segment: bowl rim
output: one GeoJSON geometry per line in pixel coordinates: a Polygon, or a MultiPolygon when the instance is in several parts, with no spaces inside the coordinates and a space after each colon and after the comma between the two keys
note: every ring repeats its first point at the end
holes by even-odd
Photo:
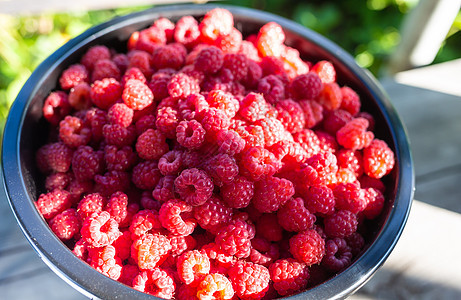
{"type": "Polygon", "coordinates": [[[135,290],[101,274],[76,257],[52,232],[33,204],[34,200],[27,195],[21,164],[20,150],[21,134],[26,113],[33,97],[48,74],[76,50],[108,33],[142,21],[154,20],[164,15],[202,15],[207,11],[218,7],[228,9],[233,15],[263,22],[274,21],[286,29],[317,44],[345,65],[371,93],[390,130],[395,147],[396,160],[401,163],[398,169],[396,197],[391,211],[384,225],[369,248],[347,268],[325,282],[304,292],[283,299],[316,299],[323,298],[342,299],[353,293],[363,286],[386,260],[392,251],[401,235],[409,215],[414,192],[414,170],[407,132],[388,96],[375,78],[366,70],[358,66],[352,56],[332,41],[311,30],[291,20],[266,12],[250,8],[229,5],[203,4],[180,4],[172,5],[158,6],[142,11],[115,18],[91,28],[63,45],[40,64],[25,83],[11,107],[4,128],[2,150],[2,160],[3,188],[6,193],[9,204],[24,235],[43,261],[59,276],[78,291],[91,298],[112,299],[124,298],[151,299],[153,297],[135,290]]]}

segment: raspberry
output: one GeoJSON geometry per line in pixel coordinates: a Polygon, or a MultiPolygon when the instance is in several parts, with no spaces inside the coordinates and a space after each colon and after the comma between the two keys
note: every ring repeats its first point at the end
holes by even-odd
{"type": "Polygon", "coordinates": [[[360,187],[360,185],[357,181],[353,183],[339,183],[333,190],[335,197],[336,204],[336,208],[340,210],[348,210],[355,214],[364,210],[367,204],[366,199],[363,191],[360,187]]]}
{"type": "Polygon", "coordinates": [[[157,129],[165,135],[165,137],[170,138],[174,138],[176,134],[176,128],[179,122],[179,115],[178,111],[170,107],[162,107],[157,111],[156,124],[157,129]]]}
{"type": "Polygon", "coordinates": [[[223,252],[229,255],[233,255],[239,258],[247,258],[250,254],[251,246],[249,234],[246,223],[242,221],[238,220],[224,226],[217,232],[216,237],[215,243],[220,247],[223,252]]]}
{"type": "Polygon", "coordinates": [[[359,150],[369,146],[374,138],[374,134],[370,131],[366,131],[369,123],[366,119],[358,117],[348,122],[342,127],[337,131],[336,136],[338,143],[342,146],[349,149],[355,150],[359,150]]]}
{"type": "Polygon", "coordinates": [[[325,186],[312,186],[304,195],[305,203],[306,207],[310,212],[314,214],[318,214],[321,216],[329,215],[333,213],[335,208],[335,203],[336,205],[335,198],[333,192],[329,187],[325,186]]]}
{"type": "Polygon", "coordinates": [[[355,116],[358,118],[363,118],[367,120],[368,120],[369,124],[366,130],[373,131],[375,127],[375,120],[373,116],[369,113],[365,112],[360,112],[355,116]]]}
{"type": "Polygon", "coordinates": [[[124,260],[128,259],[131,255],[131,245],[132,243],[131,234],[129,230],[124,230],[117,240],[115,240],[111,245],[115,247],[116,253],[116,254],[120,259],[124,260]]]}
{"type": "Polygon", "coordinates": [[[190,235],[194,230],[196,225],[196,221],[192,217],[192,206],[187,204],[183,201],[171,200],[162,204],[159,213],[159,218],[161,223],[163,227],[170,231],[174,235],[183,235],[181,236],[190,235]]]}
{"type": "Polygon", "coordinates": [[[239,165],[241,174],[247,177],[251,180],[256,181],[264,177],[273,175],[280,169],[281,165],[280,163],[270,151],[261,147],[252,147],[242,152],[242,157],[239,165]]]}
{"type": "Polygon", "coordinates": [[[303,74],[308,73],[309,69],[309,65],[300,58],[299,51],[293,48],[286,46],[282,46],[282,50],[280,58],[283,63],[283,67],[289,79],[292,79],[299,75],[303,74]]]}
{"type": "Polygon", "coordinates": [[[177,70],[181,68],[185,61],[185,56],[173,46],[167,45],[165,46],[158,47],[152,52],[153,66],[158,69],[171,68],[177,70]]]}
{"type": "Polygon", "coordinates": [[[225,225],[231,221],[233,212],[231,208],[227,207],[219,198],[215,197],[211,197],[207,202],[199,206],[194,207],[194,216],[200,226],[204,229],[212,233],[216,233],[218,231],[219,227],[225,225]]]}
{"type": "Polygon", "coordinates": [[[142,208],[152,210],[159,211],[160,207],[161,207],[162,203],[157,200],[154,199],[151,191],[143,191],[141,195],[140,203],[142,207],[142,208]]]}
{"type": "Polygon", "coordinates": [[[176,128],[176,135],[178,143],[185,147],[189,149],[196,149],[200,147],[204,141],[205,137],[205,131],[200,123],[195,120],[188,121],[181,121],[176,128]]]}
{"type": "Polygon", "coordinates": [[[121,234],[118,228],[118,224],[116,220],[112,218],[109,212],[105,211],[95,212],[88,216],[83,222],[81,230],[81,234],[83,239],[89,244],[95,247],[102,247],[107,246],[113,243],[121,234]]]}
{"type": "MultiPolygon", "coordinates": [[[[153,72],[152,63],[152,57],[148,52],[137,50],[133,50],[129,52],[128,52],[127,56],[129,61],[128,68],[132,68],[135,67],[139,69],[143,73],[146,78],[150,78],[153,72]]],[[[154,48],[156,47],[155,45],[154,48]]],[[[153,48],[152,51],[154,50],[153,48]]]]}
{"type": "Polygon", "coordinates": [[[155,268],[146,270],[139,273],[133,280],[133,288],[142,292],[164,299],[171,299],[174,297],[175,287],[176,287],[173,278],[165,271],[159,268],[155,268]]]}
{"type": "Polygon", "coordinates": [[[96,270],[114,280],[118,280],[121,274],[122,266],[122,262],[120,258],[116,254],[116,250],[114,246],[110,245],[106,245],[105,247],[92,249],[89,253],[89,257],[90,265],[96,270]]]}
{"type": "Polygon", "coordinates": [[[153,75],[148,85],[152,92],[155,100],[157,102],[169,96],[168,91],[168,84],[172,76],[173,75],[165,72],[159,71],[153,75]]]}
{"type": "Polygon", "coordinates": [[[220,186],[224,184],[232,182],[239,172],[239,170],[235,159],[227,154],[219,154],[212,156],[205,161],[204,167],[205,171],[210,175],[215,185],[220,186]]]}
{"type": "Polygon", "coordinates": [[[200,35],[199,27],[198,26],[198,22],[191,16],[183,16],[176,22],[176,26],[174,32],[174,40],[179,43],[181,43],[188,48],[193,47],[197,42],[200,35]]]}
{"type": "Polygon", "coordinates": [[[261,27],[259,31],[258,35],[256,39],[256,46],[259,52],[263,56],[269,56],[280,57],[282,50],[282,46],[285,40],[285,35],[281,26],[274,22],[269,22],[261,27]]]}
{"type": "Polygon", "coordinates": [[[281,241],[283,237],[283,229],[278,222],[277,215],[275,214],[263,214],[257,221],[256,226],[257,234],[262,237],[269,241],[276,242],[281,241]]]}
{"type": "Polygon", "coordinates": [[[148,115],[143,116],[136,121],[135,124],[137,135],[140,135],[148,129],[155,129],[156,127],[155,123],[156,121],[156,117],[153,115],[148,114],[148,115]]]}
{"type": "Polygon", "coordinates": [[[330,110],[335,110],[339,108],[340,108],[342,100],[342,95],[341,90],[338,84],[334,82],[332,83],[325,83],[323,84],[323,88],[320,93],[316,99],[316,101],[322,105],[325,109],[330,110]]]}
{"type": "Polygon", "coordinates": [[[94,151],[90,146],[80,146],[74,153],[72,159],[72,170],[74,175],[77,180],[81,181],[88,180],[92,180],[96,174],[102,173],[103,169],[103,164],[102,153],[94,151]]]}
{"type": "Polygon", "coordinates": [[[187,169],[181,172],[181,174],[175,179],[174,183],[176,191],[185,202],[193,206],[197,206],[202,204],[206,202],[211,196],[214,188],[213,183],[211,179],[206,172],[195,168],[190,168],[192,169],[187,169]]]}
{"type": "Polygon", "coordinates": [[[48,167],[53,171],[59,172],[63,172],[63,173],[68,171],[71,165],[73,153],[72,149],[71,149],[62,142],[58,142],[49,145],[45,151],[46,155],[45,159],[48,167]]]}
{"type": "Polygon", "coordinates": [[[361,152],[356,150],[356,151],[351,150],[347,149],[342,149],[335,155],[337,156],[338,166],[342,168],[347,168],[354,172],[355,176],[359,177],[360,176],[361,176],[363,172],[363,168],[362,161],[363,161],[361,152]]]}
{"type": "Polygon", "coordinates": [[[88,72],[86,68],[82,65],[80,64],[74,64],[69,67],[63,71],[59,80],[60,85],[63,90],[69,90],[73,88],[80,83],[86,82],[85,83],[89,82],[88,81],[88,72]]]}
{"type": "Polygon", "coordinates": [[[335,238],[326,241],[325,246],[325,255],[322,260],[322,264],[330,270],[336,272],[338,272],[350,265],[352,257],[351,248],[347,244],[345,240],[341,238],[335,238]]]}
{"type": "Polygon", "coordinates": [[[318,124],[323,120],[323,107],[318,103],[314,101],[308,100],[301,100],[298,102],[302,109],[304,114],[305,122],[305,127],[308,128],[312,128],[318,124]]]}
{"type": "Polygon", "coordinates": [[[358,255],[364,247],[365,245],[365,241],[362,235],[357,232],[354,233],[345,238],[346,241],[348,246],[349,246],[353,255],[354,256],[358,255]]]}
{"type": "Polygon", "coordinates": [[[357,218],[355,214],[347,210],[340,210],[331,215],[324,219],[324,226],[325,234],[329,237],[333,238],[337,237],[342,238],[349,236],[357,230],[357,218]]]}
{"type": "Polygon", "coordinates": [[[179,285],[179,287],[176,292],[175,299],[182,300],[196,300],[197,298],[197,291],[196,287],[193,287],[189,285],[179,285]]]}
{"type": "Polygon", "coordinates": [[[71,107],[69,103],[67,94],[62,91],[56,91],[50,93],[45,100],[44,104],[42,108],[42,112],[44,117],[50,124],[55,126],[59,124],[59,123],[64,117],[70,113],[71,107]]]}
{"type": "Polygon", "coordinates": [[[281,160],[284,165],[284,168],[296,168],[297,164],[304,161],[308,156],[307,152],[303,149],[299,143],[292,141],[286,140],[282,140],[273,145],[269,150],[273,153],[278,160],[281,160]]]}
{"type": "Polygon", "coordinates": [[[205,100],[209,103],[209,107],[213,107],[221,110],[225,113],[228,118],[233,118],[239,109],[239,103],[232,94],[224,92],[220,90],[213,90],[208,93],[208,95],[205,100]]]}
{"type": "Polygon", "coordinates": [[[350,169],[344,168],[339,168],[336,174],[336,184],[341,183],[352,183],[358,180],[354,173],[350,169]]]}
{"type": "Polygon", "coordinates": [[[229,278],[232,283],[234,290],[236,295],[242,299],[260,299],[264,297],[269,288],[270,276],[269,270],[264,266],[240,260],[234,266],[230,268],[229,273],[229,278]]]}
{"type": "Polygon", "coordinates": [[[197,250],[191,250],[193,251],[188,251],[179,256],[177,262],[177,268],[179,277],[181,281],[188,285],[197,286],[203,277],[207,275],[210,271],[210,261],[207,255],[197,250]]]}
{"type": "Polygon", "coordinates": [[[260,66],[262,70],[263,76],[267,76],[274,75],[277,77],[280,75],[285,74],[284,63],[280,58],[272,56],[266,56],[261,59],[260,66]]]}
{"type": "Polygon", "coordinates": [[[169,81],[167,87],[168,93],[171,97],[178,98],[183,98],[195,93],[198,93],[200,90],[198,83],[195,79],[184,73],[179,72],[172,76],[169,81]]]}
{"type": "Polygon", "coordinates": [[[63,190],[68,186],[70,182],[73,178],[71,174],[69,173],[61,173],[57,172],[59,173],[53,173],[47,176],[45,182],[45,187],[47,191],[51,191],[55,189],[59,189],[63,190]]]}
{"type": "Polygon", "coordinates": [[[85,145],[91,140],[91,128],[85,126],[83,121],[79,118],[68,115],[59,123],[59,138],[68,146],[72,148],[76,148],[80,146],[85,145]]]}
{"type": "Polygon", "coordinates": [[[106,164],[108,170],[126,171],[129,170],[137,163],[138,159],[136,154],[130,146],[125,146],[119,149],[113,145],[107,145],[104,149],[104,157],[106,164]]]}
{"type": "Polygon", "coordinates": [[[258,50],[255,46],[254,43],[250,42],[247,37],[247,40],[242,40],[238,53],[243,54],[250,60],[256,63],[257,61],[258,63],[261,59],[259,55],[258,50]]]}
{"type": "Polygon", "coordinates": [[[172,175],[178,173],[181,169],[183,165],[182,164],[182,152],[181,152],[177,150],[172,150],[163,155],[160,159],[158,163],[158,167],[160,172],[164,175],[172,175]]]}
{"type": "Polygon", "coordinates": [[[138,138],[136,142],[136,150],[141,158],[148,160],[153,160],[158,159],[166,153],[169,149],[165,136],[158,130],[151,129],[147,129],[146,131],[141,134],[138,138]]]}
{"type": "Polygon", "coordinates": [[[137,262],[138,266],[141,270],[149,270],[157,267],[166,259],[171,248],[168,238],[160,234],[152,234],[148,233],[143,235],[134,241],[132,245],[131,252],[131,257],[137,262]]]}
{"type": "Polygon", "coordinates": [[[101,80],[105,78],[113,78],[117,80],[118,82],[121,78],[121,74],[120,71],[117,66],[112,60],[108,59],[101,59],[94,63],[92,72],[91,73],[91,82],[95,82],[97,80],[101,80]]]}
{"type": "Polygon", "coordinates": [[[112,61],[116,64],[122,74],[126,72],[128,68],[129,62],[127,55],[123,53],[117,53],[112,57],[112,61]]]}
{"type": "Polygon", "coordinates": [[[117,192],[113,194],[112,194],[106,206],[105,210],[109,212],[111,216],[116,222],[120,224],[120,222],[126,218],[127,214],[128,197],[125,193],[121,192],[117,192]]]}
{"type": "Polygon", "coordinates": [[[100,60],[103,59],[110,59],[111,56],[110,51],[106,46],[101,45],[97,45],[88,49],[85,54],[81,57],[80,63],[85,66],[87,70],[92,70],[95,63],[100,60]]]}
{"type": "Polygon", "coordinates": [[[305,126],[305,118],[304,113],[300,105],[296,102],[290,99],[282,100],[276,103],[276,108],[278,112],[277,119],[281,121],[285,127],[288,132],[293,133],[299,132],[303,130],[305,126]]]}
{"type": "Polygon", "coordinates": [[[218,151],[232,156],[241,152],[245,147],[246,142],[236,131],[232,130],[221,130],[217,136],[217,143],[219,147],[218,151]]]}
{"type": "Polygon", "coordinates": [[[125,86],[127,82],[131,79],[135,79],[145,83],[147,82],[146,78],[139,68],[133,67],[126,70],[126,71],[121,79],[121,82],[122,86],[125,86]]]}
{"type": "Polygon", "coordinates": [[[165,32],[166,41],[168,42],[172,42],[175,29],[175,24],[171,21],[168,19],[164,17],[160,17],[160,18],[156,20],[152,26],[157,28],[165,32]]]}
{"type": "Polygon", "coordinates": [[[340,108],[347,111],[353,116],[357,115],[360,112],[361,104],[360,98],[358,94],[351,88],[347,86],[343,86],[345,87],[341,87],[342,100],[341,103],[340,108]]]}
{"type": "Polygon", "coordinates": [[[294,78],[289,87],[292,96],[296,99],[306,99],[310,100],[312,99],[316,99],[318,95],[319,95],[323,88],[323,84],[320,78],[317,74],[313,72],[308,72],[310,73],[300,75],[294,78]]]}
{"type": "Polygon", "coordinates": [[[364,214],[367,219],[373,219],[379,216],[384,206],[385,199],[383,195],[379,190],[373,188],[369,188],[365,190],[364,195],[367,204],[366,205],[365,209],[363,211],[364,214]]]}
{"type": "Polygon", "coordinates": [[[363,164],[365,173],[370,177],[374,178],[379,179],[386,175],[390,173],[394,166],[395,165],[394,154],[385,141],[377,139],[374,139],[368,147],[364,148],[363,153],[363,164]]]}
{"type": "Polygon", "coordinates": [[[202,49],[197,55],[194,61],[194,65],[196,70],[200,71],[206,74],[213,74],[220,70],[223,64],[224,60],[224,56],[222,50],[214,46],[210,46],[202,49]]]}
{"type": "Polygon", "coordinates": [[[84,220],[88,217],[93,213],[98,213],[102,211],[106,201],[104,197],[98,193],[92,193],[84,196],[84,197],[78,204],[77,211],[81,219],[82,220],[84,220]]]}
{"type": "Polygon", "coordinates": [[[116,103],[110,107],[107,114],[108,121],[113,124],[115,124],[119,125],[123,127],[127,127],[132,124],[134,114],[133,110],[123,103],[116,103]]]}
{"type": "Polygon", "coordinates": [[[85,110],[90,108],[91,106],[91,97],[90,99],[91,88],[89,84],[85,82],[81,82],[76,85],[71,89],[69,93],[68,98],[69,105],[73,108],[77,110],[85,110]]]}
{"type": "Polygon", "coordinates": [[[209,274],[204,277],[200,282],[197,288],[197,297],[199,300],[216,299],[233,299],[234,293],[231,282],[224,275],[217,273],[213,274],[209,274]]]}
{"type": "Polygon", "coordinates": [[[130,233],[132,239],[137,239],[147,234],[153,234],[157,233],[162,229],[162,225],[160,221],[159,216],[157,212],[152,210],[145,209],[140,211],[133,215],[129,228],[130,233]]]}
{"type": "Polygon", "coordinates": [[[237,175],[232,182],[223,185],[220,190],[223,201],[230,207],[235,208],[243,208],[247,207],[251,200],[253,196],[254,192],[254,186],[253,182],[247,180],[245,177],[237,175]]]}
{"type": "Polygon", "coordinates": [[[325,242],[323,238],[313,229],[309,229],[305,231],[300,233],[299,233],[291,238],[289,241],[290,251],[294,258],[304,263],[308,266],[320,263],[325,253],[325,242]]]}
{"type": "Polygon", "coordinates": [[[273,75],[268,75],[268,76],[261,78],[258,83],[257,92],[262,93],[267,102],[274,104],[281,100],[285,98],[285,87],[283,83],[277,76],[273,75]]]}
{"type": "Polygon", "coordinates": [[[279,252],[279,248],[277,244],[271,243],[265,239],[260,237],[256,237],[251,240],[252,247],[250,255],[250,259],[253,263],[262,265],[267,267],[273,262],[278,259],[280,255],[279,252]]]}
{"type": "Polygon", "coordinates": [[[255,188],[254,197],[252,202],[256,209],[262,212],[267,213],[277,211],[279,208],[281,206],[288,201],[290,197],[294,195],[295,191],[292,182],[286,179],[276,177],[268,176],[259,181],[255,183],[255,188]]]}
{"type": "Polygon", "coordinates": [[[136,138],[136,130],[134,126],[130,126],[125,128],[117,124],[105,124],[102,129],[103,136],[106,143],[110,145],[114,145],[118,147],[128,146],[132,145],[136,138]]]}
{"type": "Polygon", "coordinates": [[[179,99],[178,104],[178,110],[180,111],[181,115],[184,120],[191,120],[195,119],[200,113],[209,107],[209,105],[206,101],[204,96],[200,94],[192,94],[185,98],[179,99]]]}
{"type": "Polygon", "coordinates": [[[255,125],[250,125],[246,126],[242,126],[234,127],[233,130],[235,130],[245,141],[245,146],[244,150],[253,147],[259,147],[257,146],[263,147],[264,145],[264,132],[261,126],[255,125]]]}
{"type": "Polygon", "coordinates": [[[312,66],[311,71],[317,74],[320,78],[323,83],[331,83],[336,82],[336,72],[334,67],[332,63],[328,61],[322,60],[316,63],[312,66]]]}
{"type": "Polygon", "coordinates": [[[225,69],[230,70],[231,74],[232,74],[235,81],[239,81],[247,77],[248,65],[248,61],[247,57],[243,54],[237,54],[231,53],[233,54],[227,54],[224,56],[223,65],[223,69],[225,69]]]}
{"type": "Polygon", "coordinates": [[[58,214],[50,220],[49,225],[51,229],[56,235],[59,238],[64,241],[69,240],[76,236],[80,231],[81,224],[76,210],[72,208],[69,208],[58,214]]]}
{"type": "Polygon", "coordinates": [[[333,183],[335,175],[338,169],[337,164],[336,156],[330,152],[322,152],[324,153],[319,153],[312,156],[305,162],[314,169],[316,177],[319,182],[327,185],[333,183]]]}
{"type": "Polygon", "coordinates": [[[158,163],[155,161],[143,161],[138,164],[133,168],[132,175],[132,180],[136,187],[146,190],[150,190],[156,187],[161,177],[161,174],[158,168],[158,163]]]}
{"type": "Polygon", "coordinates": [[[113,104],[121,98],[123,89],[120,83],[116,79],[112,78],[104,78],[101,80],[96,80],[93,84],[91,88],[90,96],[92,101],[97,107],[105,110],[109,108],[113,104]]]}
{"type": "Polygon", "coordinates": [[[295,232],[300,232],[308,229],[312,227],[316,219],[314,215],[309,212],[304,206],[304,202],[302,198],[290,198],[277,212],[278,222],[285,230],[295,232]]]}
{"type": "Polygon", "coordinates": [[[113,193],[117,191],[126,191],[130,186],[130,176],[127,172],[121,171],[113,170],[109,171],[102,175],[97,174],[94,178],[95,184],[95,191],[99,192],[105,196],[109,196],[113,193]]]}
{"type": "Polygon", "coordinates": [[[174,188],[174,184],[175,176],[171,175],[168,175],[161,178],[160,179],[157,184],[152,193],[152,196],[157,200],[161,202],[165,202],[171,199],[175,198],[174,188]]]}
{"type": "Polygon", "coordinates": [[[336,110],[327,112],[324,120],[322,126],[323,124],[323,129],[327,132],[333,135],[336,135],[337,131],[340,129],[347,123],[353,119],[352,115],[347,111],[342,109],[338,109],[336,110]]]}
{"type": "Polygon", "coordinates": [[[216,8],[207,12],[199,25],[199,29],[201,33],[201,40],[202,40],[208,43],[211,43],[217,39],[219,35],[224,35],[229,34],[232,30],[234,23],[232,14],[228,10],[220,8],[216,8]]]}
{"type": "Polygon", "coordinates": [[[125,104],[130,108],[134,110],[141,110],[149,106],[153,101],[154,97],[152,92],[145,83],[139,80],[135,79],[131,79],[126,82],[124,87],[122,97],[125,104]]]}
{"type": "Polygon", "coordinates": [[[202,125],[208,134],[213,135],[217,134],[220,130],[225,129],[227,129],[230,125],[230,121],[228,117],[225,113],[225,112],[219,109],[213,108],[208,108],[203,114],[203,118],[201,122],[202,125]]]}
{"type": "Polygon", "coordinates": [[[290,295],[295,293],[306,288],[309,278],[309,274],[308,267],[304,264],[299,262],[292,258],[278,260],[269,266],[269,270],[271,278],[274,283],[274,287],[277,292],[282,296],[290,295]]]}
{"type": "Polygon", "coordinates": [[[97,142],[101,141],[103,137],[103,129],[105,124],[106,126],[107,122],[106,115],[107,115],[105,111],[100,109],[96,108],[93,107],[88,110],[85,115],[85,123],[89,123],[91,127],[92,135],[92,141],[97,142]]]}
{"type": "Polygon", "coordinates": [[[127,264],[123,264],[122,267],[121,274],[118,280],[120,282],[128,286],[132,286],[133,279],[139,274],[139,267],[138,269],[137,265],[127,264]]]}
{"type": "Polygon", "coordinates": [[[261,119],[265,118],[268,111],[268,107],[263,96],[259,94],[251,92],[243,99],[240,107],[239,114],[244,118],[251,122],[254,122],[261,119]]]}
{"type": "Polygon", "coordinates": [[[310,157],[319,153],[320,151],[320,141],[314,131],[309,129],[304,129],[299,132],[293,134],[293,138],[294,142],[296,142],[306,151],[307,157],[310,157]]]}
{"type": "Polygon", "coordinates": [[[269,118],[262,119],[255,122],[255,125],[260,125],[263,130],[264,136],[265,146],[269,147],[282,140],[286,138],[287,138],[286,132],[284,127],[282,123],[278,119],[271,117],[267,117],[269,118]]]}
{"type": "Polygon", "coordinates": [[[170,241],[171,247],[172,245],[171,254],[174,256],[178,256],[182,254],[186,251],[195,249],[197,245],[197,243],[194,237],[190,235],[186,236],[178,236],[170,235],[168,237],[170,241]]]}

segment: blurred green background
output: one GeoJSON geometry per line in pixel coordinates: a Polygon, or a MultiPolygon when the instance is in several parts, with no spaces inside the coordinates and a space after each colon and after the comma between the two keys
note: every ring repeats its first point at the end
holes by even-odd
{"type": "MultiPolygon", "coordinates": [[[[275,13],[296,21],[331,39],[355,57],[357,62],[379,77],[389,55],[400,41],[399,30],[404,16],[417,4],[418,0],[366,0],[362,1],[350,0],[335,1],[313,0],[308,1],[296,0],[239,0],[219,2],[230,4],[251,7],[275,13]]],[[[4,121],[10,106],[23,84],[40,62],[71,38],[76,36],[90,27],[120,15],[145,9],[146,6],[132,7],[98,11],[45,14],[34,16],[22,16],[0,15],[0,130],[3,130],[4,121]]],[[[452,27],[434,62],[434,63],[446,61],[459,57],[459,50],[461,46],[461,16],[459,13],[452,27]]]]}

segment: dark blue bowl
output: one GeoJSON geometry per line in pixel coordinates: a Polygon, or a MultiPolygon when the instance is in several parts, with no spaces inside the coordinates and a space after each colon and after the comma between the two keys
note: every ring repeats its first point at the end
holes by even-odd
{"type": "MultiPolygon", "coordinates": [[[[115,19],[92,28],[65,44],[42,63],[33,73],[20,92],[12,106],[4,130],[2,152],[2,168],[5,190],[12,210],[25,236],[41,258],[53,271],[72,286],[88,297],[106,299],[153,299],[148,295],[134,290],[101,274],[79,259],[55,236],[34,206],[34,202],[42,191],[43,181],[35,165],[35,152],[43,144],[48,128],[43,119],[41,107],[48,93],[56,88],[60,74],[65,68],[78,60],[89,47],[98,44],[105,44],[123,50],[124,45],[132,32],[149,26],[157,18],[166,17],[174,21],[185,15],[191,15],[199,18],[216,5],[180,5],[159,7],[115,19]]],[[[372,228],[372,242],[349,267],[324,283],[286,299],[313,299],[344,298],[358,290],[377,270],[385,261],[398,241],[406,222],[410,210],[414,188],[414,170],[406,131],[394,108],[383,90],[370,73],[358,66],[350,55],[330,40],[294,22],[275,15],[252,9],[228,6],[220,6],[228,9],[234,15],[235,25],[245,35],[257,32],[261,26],[270,21],[278,22],[285,30],[287,44],[298,49],[302,55],[313,61],[323,59],[331,61],[336,68],[339,85],[347,84],[356,90],[361,96],[363,109],[376,117],[376,136],[386,141],[396,154],[396,166],[386,180],[388,202],[376,228],[372,228]]]]}

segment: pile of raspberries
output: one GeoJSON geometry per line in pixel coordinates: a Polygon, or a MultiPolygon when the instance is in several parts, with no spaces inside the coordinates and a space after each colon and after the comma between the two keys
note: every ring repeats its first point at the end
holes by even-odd
{"type": "Polygon", "coordinates": [[[132,33],[127,43],[127,53],[121,53],[100,44],[89,48],[79,61],[63,71],[59,79],[60,89],[51,92],[44,101],[43,116],[52,125],[48,136],[36,155],[37,166],[45,177],[45,192],[36,200],[36,207],[56,235],[81,259],[103,274],[137,290],[165,299],[272,299],[298,293],[323,282],[349,266],[367,245],[367,226],[380,215],[385,204],[385,186],[382,180],[394,167],[394,153],[383,140],[374,137],[374,117],[361,109],[360,96],[350,87],[337,85],[334,65],[328,61],[312,62],[302,58],[297,50],[284,44],[286,36],[280,25],[272,22],[266,24],[255,34],[244,37],[234,26],[233,16],[228,10],[217,8],[208,12],[200,20],[185,15],[175,23],[161,17],[148,28],[132,33]]]}

